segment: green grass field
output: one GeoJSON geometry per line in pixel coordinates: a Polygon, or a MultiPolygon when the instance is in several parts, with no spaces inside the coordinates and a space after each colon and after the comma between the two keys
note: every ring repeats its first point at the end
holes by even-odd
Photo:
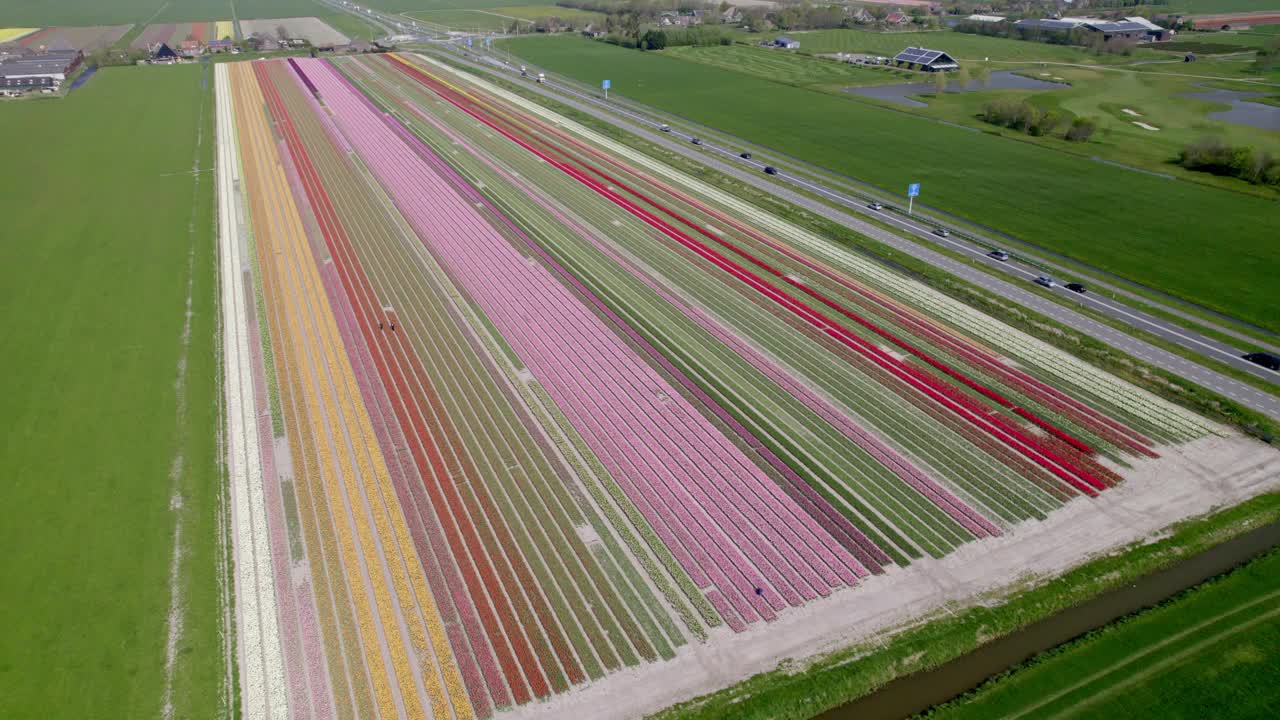
{"type": "Polygon", "coordinates": [[[928,717],[941,719],[1082,717],[1135,718],[1216,718],[1224,720],[1280,716],[1280,698],[1275,691],[1280,685],[1280,552],[1275,551],[1224,577],[1193,590],[1169,602],[1048,653],[1009,674],[988,683],[969,696],[933,711],[928,717]]]}
{"type": "Polygon", "coordinates": [[[352,14],[346,13],[340,13],[319,18],[335,29],[354,40],[362,40],[369,41],[383,36],[387,33],[378,27],[370,24],[352,14]]]}
{"type": "MultiPolygon", "coordinates": [[[[490,11],[460,9],[458,10],[442,10],[420,11],[406,13],[411,17],[459,30],[488,31],[501,31],[509,27],[514,20],[497,15],[490,11]]],[[[523,25],[527,21],[521,21],[523,25]]]]}
{"type": "Polygon", "coordinates": [[[663,53],[681,59],[745,73],[787,84],[802,86],[837,87],[911,81],[915,76],[907,71],[867,68],[833,60],[788,52],[737,44],[729,46],[702,47],[686,46],[669,48],[663,53]]]}
{"type": "Polygon", "coordinates": [[[794,87],[660,53],[644,53],[572,37],[527,37],[506,41],[506,46],[529,61],[596,86],[602,78],[612,79],[614,92],[716,127],[899,193],[912,181],[923,183],[922,201],[1271,329],[1280,329],[1273,302],[1274,277],[1280,266],[1280,213],[1274,200],[1236,193],[1181,180],[1169,180],[1092,161],[1084,157],[955,127],[837,95],[794,87]]]}
{"type": "MultiPolygon", "coordinates": [[[[940,98],[932,96],[925,99],[930,105],[914,112],[991,131],[993,127],[976,119],[986,103],[997,97],[1022,98],[1045,110],[1055,110],[1067,118],[1085,116],[1098,118],[1101,131],[1089,145],[1089,153],[1118,162],[1182,176],[1187,179],[1210,181],[1210,176],[1197,177],[1168,163],[1183,147],[1209,134],[1233,145],[1247,145],[1280,155],[1280,133],[1239,124],[1213,121],[1206,116],[1216,110],[1226,110],[1228,106],[1183,96],[1188,93],[1202,92],[1208,89],[1196,85],[1204,80],[1146,72],[1054,67],[1042,71],[1032,70],[1025,74],[1038,78],[1043,72],[1070,82],[1070,87],[1044,91],[994,91],[946,94],[940,98]],[[1142,122],[1160,129],[1153,132],[1134,123],[1142,122]]],[[[1007,131],[1011,137],[1038,142],[1050,147],[1063,144],[1057,138],[1031,139],[1015,131],[1007,131]]],[[[1237,187],[1236,180],[1219,180],[1224,187],[1237,187]]],[[[1250,89],[1236,83],[1231,89],[1250,89]]]]}
{"type": "MultiPolygon", "coordinates": [[[[1043,61],[1089,63],[1087,64],[1122,62],[1144,57],[1160,57],[1156,52],[1138,49],[1132,57],[1094,55],[1081,48],[947,31],[901,32],[886,33],[849,29],[835,29],[785,34],[801,42],[800,53],[821,54],[841,52],[862,52],[892,57],[907,47],[916,46],[942,50],[961,60],[1023,61],[1028,62],[1043,61]]],[[[738,33],[736,37],[750,42],[771,39],[781,33],[738,33]]]]}
{"type": "Polygon", "coordinates": [[[4,242],[0,242],[1,395],[5,409],[0,414],[0,571],[5,591],[0,613],[0,718],[159,717],[165,680],[166,618],[170,602],[169,576],[177,518],[182,520],[181,585],[184,623],[174,679],[175,718],[218,715],[224,665],[216,574],[218,493],[214,278],[212,78],[202,87],[202,66],[106,69],[65,99],[9,103],[0,109],[0,135],[50,141],[7,143],[0,192],[4,242]],[[186,357],[185,410],[175,392],[190,280],[192,330],[186,357]],[[170,509],[175,489],[169,473],[180,457],[179,509],[170,509]],[[191,173],[195,160],[206,173],[191,173]]]}
{"type": "Polygon", "coordinates": [[[584,22],[592,22],[603,21],[605,16],[600,13],[547,4],[544,5],[506,6],[495,8],[492,11],[497,13],[530,20],[535,20],[546,17],[559,17],[565,20],[576,20],[584,22]]]}

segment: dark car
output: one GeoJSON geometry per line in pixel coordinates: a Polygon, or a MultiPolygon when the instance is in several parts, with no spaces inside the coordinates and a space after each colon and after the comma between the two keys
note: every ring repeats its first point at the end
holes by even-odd
{"type": "Polygon", "coordinates": [[[772,166],[766,166],[763,171],[767,174],[774,175],[778,174],[778,170],[772,166]]]}
{"type": "Polygon", "coordinates": [[[881,211],[883,208],[883,204],[879,202],[872,202],[867,206],[871,209],[875,211],[881,211]]]}
{"type": "Polygon", "coordinates": [[[1070,282],[1072,283],[1067,283],[1064,287],[1069,290],[1077,293],[1082,294],[1086,293],[1086,287],[1082,283],[1076,282],[1070,282]]]}
{"type": "Polygon", "coordinates": [[[1242,357],[1249,361],[1268,369],[1275,371],[1280,371],[1280,357],[1266,352],[1251,352],[1242,357]]]}
{"type": "Polygon", "coordinates": [[[944,238],[947,238],[951,234],[949,229],[945,228],[938,228],[932,231],[934,234],[944,238]]]}
{"type": "Polygon", "coordinates": [[[690,139],[691,143],[697,145],[701,145],[702,143],[701,139],[697,137],[694,137],[690,139]]]}
{"type": "Polygon", "coordinates": [[[744,159],[752,159],[752,153],[748,152],[742,152],[741,154],[740,152],[740,157],[744,159]]]}

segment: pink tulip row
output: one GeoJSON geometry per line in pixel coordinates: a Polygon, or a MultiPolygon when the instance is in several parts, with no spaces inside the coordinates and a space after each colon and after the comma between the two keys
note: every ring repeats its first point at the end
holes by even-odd
{"type": "MultiPolygon", "coordinates": [[[[813,517],[821,527],[838,540],[866,567],[878,568],[889,560],[882,551],[810,487],[775,455],[763,448],[762,443],[682,372],[655,352],[655,360],[661,363],[666,371],[679,379],[688,391],[694,394],[751,447],[762,454],[789,481],[786,490],[802,509],[813,517]]],[[[527,196],[563,224],[591,242],[598,248],[623,265],[627,264],[596,240],[595,234],[548,202],[539,191],[522,178],[494,163],[472,145],[470,141],[415,106],[409,106],[413,112],[460,147],[469,151],[484,164],[518,189],[526,192],[527,196]]],[[[864,568],[845,568],[827,553],[825,548],[812,537],[807,537],[810,549],[841,574],[845,582],[853,582],[857,577],[865,575],[864,568]]],[[[540,248],[532,239],[522,235],[523,241],[538,252],[542,258],[585,296],[591,293],[540,248]]],[[[475,202],[488,203],[485,199],[468,186],[462,188],[475,202]]],[[[601,303],[595,303],[600,311],[616,319],[619,324],[625,324],[601,303]]],[[[648,345],[642,337],[628,329],[628,333],[637,344],[648,345]]]]}
{"type": "Polygon", "coordinates": [[[803,544],[790,542],[781,528],[798,522],[797,531],[816,538],[844,567],[856,567],[858,562],[697,411],[578,298],[534,260],[518,252],[445,174],[424,159],[425,148],[412,146],[327,64],[304,61],[299,63],[353,146],[362,156],[431,251],[481,306],[645,515],[700,587],[717,587],[743,622],[774,617],[776,612],[841,582],[829,570],[820,570],[803,544]]]}

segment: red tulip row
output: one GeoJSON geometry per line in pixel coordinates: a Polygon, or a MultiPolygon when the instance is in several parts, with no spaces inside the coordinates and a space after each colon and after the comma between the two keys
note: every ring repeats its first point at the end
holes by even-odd
{"type": "MultiPolygon", "coordinates": [[[[1070,460],[1053,451],[1008,420],[991,412],[955,388],[919,369],[898,360],[763,279],[659,216],[642,206],[647,205],[728,249],[733,253],[834,309],[843,310],[839,305],[795,281],[777,269],[668,208],[661,206],[617,177],[591,166],[579,163],[524,124],[509,117],[509,112],[452,88],[418,69],[391,58],[386,61],[418,80],[455,106],[610,200],[666,235],[829,335],[868,358],[931,399],[991,435],[1082,492],[1092,495],[1108,484],[1070,460]]],[[[1012,411],[1085,453],[1092,450],[1023,408],[1012,407],[1012,411]]],[[[953,370],[948,373],[993,400],[1004,399],[996,392],[984,388],[953,370]]],[[[896,336],[851,313],[844,312],[862,325],[898,343],[896,336]]],[[[936,360],[935,366],[946,367],[936,360]]]]}

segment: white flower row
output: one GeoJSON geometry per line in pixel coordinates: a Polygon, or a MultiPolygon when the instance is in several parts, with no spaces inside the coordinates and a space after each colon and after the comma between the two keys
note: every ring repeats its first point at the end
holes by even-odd
{"type": "Polygon", "coordinates": [[[258,430],[255,414],[248,317],[252,309],[247,307],[235,198],[240,169],[228,65],[215,66],[217,149],[218,218],[225,401],[229,479],[231,486],[234,541],[234,574],[240,655],[240,684],[245,718],[286,718],[288,711],[269,542],[258,430]]]}

